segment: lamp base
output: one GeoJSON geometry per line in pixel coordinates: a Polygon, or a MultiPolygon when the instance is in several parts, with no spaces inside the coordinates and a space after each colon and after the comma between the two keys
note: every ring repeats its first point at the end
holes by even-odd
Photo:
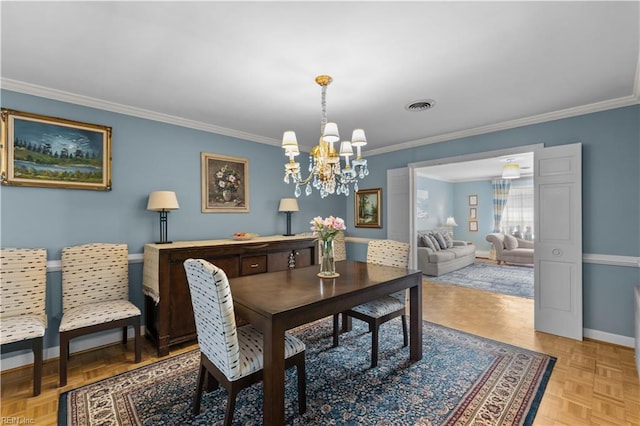
{"type": "Polygon", "coordinates": [[[155,244],[170,244],[173,242],[171,241],[156,241],[155,244]]]}
{"type": "Polygon", "coordinates": [[[296,234],[286,233],[281,235],[285,236],[293,236],[296,234]]]}

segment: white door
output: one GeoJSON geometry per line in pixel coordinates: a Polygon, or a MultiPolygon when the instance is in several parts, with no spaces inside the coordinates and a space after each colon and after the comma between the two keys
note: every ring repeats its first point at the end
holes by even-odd
{"type": "Polygon", "coordinates": [[[387,202],[387,239],[409,243],[410,239],[410,201],[409,168],[402,168],[400,169],[393,169],[387,170],[387,192],[386,196],[387,202]]]}
{"type": "Polygon", "coordinates": [[[535,297],[534,320],[536,330],[579,340],[583,338],[582,287],[582,233],[581,164],[581,143],[541,149],[534,153],[534,177],[536,214],[535,223],[535,251],[534,255],[535,271],[535,297]]]}

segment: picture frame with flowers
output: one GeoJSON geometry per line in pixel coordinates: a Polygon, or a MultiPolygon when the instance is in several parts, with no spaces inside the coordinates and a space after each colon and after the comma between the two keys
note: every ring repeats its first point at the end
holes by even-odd
{"type": "Polygon", "coordinates": [[[201,188],[202,213],[214,212],[249,212],[249,161],[245,158],[228,156],[201,152],[201,173],[202,177],[201,188]]]}

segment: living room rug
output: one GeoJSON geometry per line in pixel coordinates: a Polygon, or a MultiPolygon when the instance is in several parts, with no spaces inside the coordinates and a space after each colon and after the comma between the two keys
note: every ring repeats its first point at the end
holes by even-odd
{"type": "Polygon", "coordinates": [[[521,297],[530,298],[534,298],[534,269],[532,266],[498,265],[488,263],[476,262],[476,263],[460,269],[436,277],[426,276],[426,280],[474,288],[487,291],[521,297]]]}
{"type": "MultiPolygon", "coordinates": [[[[371,340],[365,324],[354,319],[352,332],[341,335],[339,348],[331,348],[332,327],[330,318],[292,331],[307,344],[306,360],[307,376],[307,412],[302,416],[298,414],[295,369],[289,369],[286,374],[285,417],[288,425],[360,424],[429,425],[528,425],[532,423],[556,359],[549,356],[476,336],[427,322],[423,323],[423,359],[418,362],[409,362],[408,348],[402,347],[401,321],[398,317],[380,328],[380,354],[378,368],[369,369],[371,340]]],[[[222,388],[203,395],[201,415],[193,417],[191,409],[199,363],[199,350],[194,350],[61,394],[59,402],[59,425],[203,425],[220,424],[223,420],[227,394],[222,388]]],[[[262,424],[262,383],[239,392],[233,424],[246,425],[262,424]]]]}

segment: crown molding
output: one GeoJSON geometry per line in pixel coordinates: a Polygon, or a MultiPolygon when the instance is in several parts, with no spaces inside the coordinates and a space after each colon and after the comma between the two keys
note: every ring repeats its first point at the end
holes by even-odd
{"type": "MultiPolygon", "coordinates": [[[[0,82],[0,88],[45,98],[94,108],[198,130],[280,147],[281,142],[275,139],[200,122],[115,103],[10,79],[2,78],[0,82]]],[[[636,81],[634,85],[634,94],[629,96],[533,116],[441,135],[410,141],[392,146],[369,150],[367,156],[377,155],[441,142],[489,133],[566,118],[628,106],[640,103],[640,61],[636,71],[636,81]]],[[[309,152],[311,148],[300,146],[301,150],[309,152]]]]}
{"type": "Polygon", "coordinates": [[[624,97],[590,104],[586,105],[533,116],[475,128],[439,135],[427,138],[410,141],[392,146],[369,150],[368,155],[376,155],[436,143],[504,130],[577,116],[628,106],[636,104],[640,104],[640,83],[636,80],[636,94],[624,97]]]}
{"type": "Polygon", "coordinates": [[[129,106],[71,93],[10,79],[2,78],[0,81],[0,86],[4,89],[45,98],[89,107],[160,122],[203,131],[270,145],[280,146],[281,142],[275,139],[200,122],[129,106]]]}

